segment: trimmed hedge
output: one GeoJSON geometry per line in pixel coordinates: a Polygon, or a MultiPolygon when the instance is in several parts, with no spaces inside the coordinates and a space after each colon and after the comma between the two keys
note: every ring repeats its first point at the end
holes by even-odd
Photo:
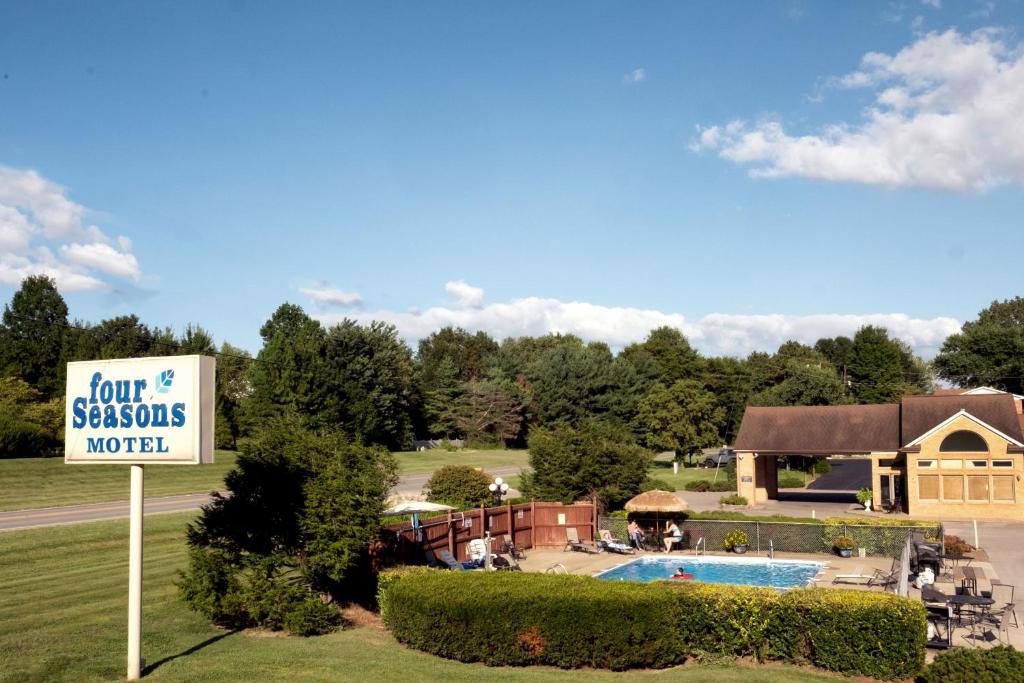
{"type": "Polygon", "coordinates": [[[551,665],[566,668],[590,667],[616,670],[669,667],[696,656],[715,654],[812,664],[828,670],[894,680],[915,676],[924,665],[925,611],[920,603],[888,594],[824,589],[797,589],[782,593],[771,589],[698,583],[656,583],[614,582],[583,576],[510,573],[454,573],[415,567],[381,574],[379,595],[383,622],[401,643],[442,657],[492,665],[551,665]]]}
{"type": "Polygon", "coordinates": [[[956,648],[939,654],[918,679],[918,683],[1024,683],[1024,654],[1009,646],[1000,645],[987,650],[956,648]]]}

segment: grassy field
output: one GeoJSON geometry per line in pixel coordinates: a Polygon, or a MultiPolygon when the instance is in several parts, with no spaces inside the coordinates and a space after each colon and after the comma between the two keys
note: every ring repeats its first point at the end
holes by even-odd
{"type": "Polygon", "coordinates": [[[529,467],[529,456],[527,450],[476,450],[470,449],[454,452],[446,451],[442,449],[433,449],[428,451],[418,452],[398,452],[394,454],[398,461],[401,475],[429,474],[445,464],[464,464],[486,469],[512,466],[529,467]]]}
{"type": "MultiPolygon", "coordinates": [[[[25,458],[0,460],[0,510],[46,507],[127,499],[129,487],[129,468],[122,465],[66,465],[62,458],[25,458]]],[[[146,468],[145,486],[147,497],[151,497],[212,491],[221,487],[224,475],[235,463],[235,453],[228,451],[216,451],[214,464],[201,466],[179,465],[151,465],[146,468]]]]}
{"type": "MultiPolygon", "coordinates": [[[[122,465],[66,465],[62,458],[23,458],[0,460],[0,510],[47,507],[128,499],[129,469],[122,465]]],[[[221,488],[224,476],[235,463],[236,453],[229,451],[216,451],[215,464],[202,466],[172,465],[151,465],[146,468],[146,496],[150,497],[207,492],[221,488]]],[[[528,453],[524,450],[490,450],[450,452],[438,449],[433,451],[396,453],[401,475],[427,474],[446,463],[454,462],[487,468],[528,465],[528,453]]]]}
{"type": "MultiPolygon", "coordinates": [[[[673,474],[671,462],[656,461],[649,471],[649,476],[663,481],[671,485],[676,490],[683,490],[685,483],[696,480],[705,479],[710,481],[715,478],[715,469],[711,468],[685,467],[680,466],[679,474],[673,474]]],[[[723,467],[718,472],[718,480],[729,478],[723,467]]]]}
{"type": "MultiPolygon", "coordinates": [[[[172,581],[185,562],[184,527],[191,513],[147,518],[144,581],[143,652],[148,667],[144,680],[163,681],[434,681],[553,681],[620,680],[743,683],[834,681],[839,679],[789,667],[689,666],[664,671],[617,674],[607,672],[496,668],[455,663],[403,648],[378,626],[364,625],[322,637],[305,639],[250,632],[227,633],[214,628],[179,602],[172,581]]],[[[32,681],[123,681],[126,637],[127,522],[119,521],[0,533],[0,681],[24,683],[32,681]]]]}

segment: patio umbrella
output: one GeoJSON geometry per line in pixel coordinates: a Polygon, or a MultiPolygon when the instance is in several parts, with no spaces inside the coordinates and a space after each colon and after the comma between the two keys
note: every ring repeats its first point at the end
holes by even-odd
{"type": "Polygon", "coordinates": [[[417,542],[423,541],[421,528],[418,515],[421,513],[426,513],[441,512],[456,509],[451,506],[423,501],[414,501],[403,501],[389,508],[382,513],[383,516],[397,516],[412,515],[412,527],[415,533],[415,537],[417,542]]]}
{"type": "Polygon", "coordinates": [[[640,494],[629,500],[624,506],[627,511],[634,512],[655,512],[655,529],[658,533],[662,531],[660,527],[660,513],[678,513],[685,512],[688,508],[688,504],[674,493],[660,490],[651,490],[640,494]]]}

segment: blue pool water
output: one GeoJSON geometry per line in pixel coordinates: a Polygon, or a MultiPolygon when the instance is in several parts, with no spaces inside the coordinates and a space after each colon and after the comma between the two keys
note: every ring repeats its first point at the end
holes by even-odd
{"type": "Polygon", "coordinates": [[[778,589],[784,589],[807,585],[823,567],[822,563],[790,560],[769,560],[765,558],[700,557],[676,556],[667,558],[651,557],[642,557],[598,574],[598,578],[610,580],[624,580],[644,582],[668,579],[680,568],[694,576],[692,580],[713,583],[770,587],[778,589]]]}

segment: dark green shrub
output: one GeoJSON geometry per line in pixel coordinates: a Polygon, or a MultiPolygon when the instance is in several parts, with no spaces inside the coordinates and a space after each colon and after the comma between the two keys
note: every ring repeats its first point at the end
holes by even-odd
{"type": "Polygon", "coordinates": [[[676,486],[662,479],[649,477],[641,484],[641,491],[659,490],[666,491],[674,491],[676,486]]]}
{"type": "Polygon", "coordinates": [[[719,499],[719,504],[730,505],[744,506],[748,504],[748,501],[745,497],[734,494],[731,495],[723,496],[719,499]]]}
{"type": "Polygon", "coordinates": [[[586,667],[617,669],[667,667],[696,656],[719,655],[807,663],[839,672],[896,680],[918,674],[924,661],[925,615],[921,603],[888,594],[803,588],[783,593],[769,589],[696,583],[657,582],[648,584],[604,581],[592,577],[504,573],[461,573],[409,569],[381,575],[379,599],[383,621],[401,643],[441,656],[496,665],[545,664],[567,668],[586,667]],[[502,619],[494,618],[493,605],[502,605],[502,619]]]}
{"type": "Polygon", "coordinates": [[[729,478],[724,476],[714,481],[702,479],[690,481],[684,484],[684,488],[689,491],[705,492],[709,491],[714,492],[730,492],[736,490],[735,478],[729,478]]]}
{"type": "Polygon", "coordinates": [[[494,499],[494,494],[489,491],[488,487],[493,481],[492,477],[480,470],[468,465],[448,464],[435,471],[424,487],[425,495],[429,501],[445,504],[461,509],[490,504],[494,499]]]}
{"type": "Polygon", "coordinates": [[[831,464],[826,458],[822,458],[817,460],[814,464],[812,468],[812,472],[816,474],[825,474],[831,471],[831,464]]]}
{"type": "Polygon", "coordinates": [[[9,414],[0,414],[0,459],[32,457],[38,456],[48,443],[45,433],[41,427],[9,414]]]}
{"type": "Polygon", "coordinates": [[[962,648],[952,649],[937,655],[934,660],[916,680],[920,683],[1024,683],[1024,654],[1009,646],[1000,645],[987,650],[962,648]]]}
{"type": "Polygon", "coordinates": [[[779,474],[778,479],[778,488],[803,488],[805,485],[804,477],[798,474],[784,472],[779,474]]]}
{"type": "Polygon", "coordinates": [[[309,596],[297,603],[284,617],[283,627],[291,633],[302,636],[320,635],[335,630],[341,621],[339,613],[335,605],[325,603],[317,597],[309,596]]]}
{"type": "Polygon", "coordinates": [[[575,427],[560,426],[549,429],[531,429],[528,444],[532,472],[522,475],[520,488],[525,494],[537,500],[558,501],[569,503],[596,495],[604,505],[610,508],[619,507],[639,492],[652,462],[653,454],[638,445],[629,429],[616,423],[588,420],[575,427]]]}
{"type": "Polygon", "coordinates": [[[340,434],[310,431],[294,419],[276,419],[254,439],[243,444],[236,466],[224,479],[229,495],[215,495],[197,520],[188,526],[189,564],[177,583],[182,598],[194,609],[218,624],[238,628],[257,626],[309,634],[322,632],[338,624],[337,608],[322,603],[321,594],[337,600],[372,602],[374,589],[369,570],[369,545],[377,540],[385,498],[396,481],[394,459],[385,451],[347,443],[340,434]]]}

